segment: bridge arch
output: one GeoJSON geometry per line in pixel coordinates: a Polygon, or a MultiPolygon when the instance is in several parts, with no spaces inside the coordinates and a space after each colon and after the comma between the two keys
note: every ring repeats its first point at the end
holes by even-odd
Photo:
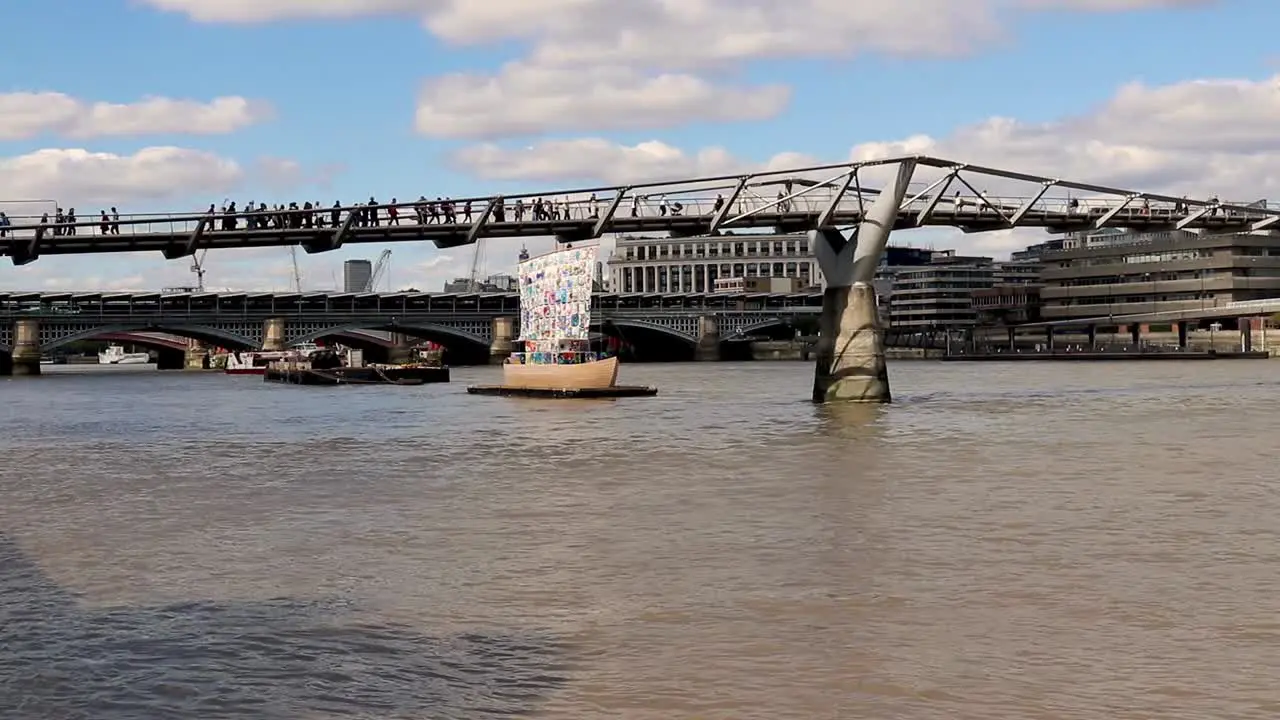
{"type": "Polygon", "coordinates": [[[443,346],[445,362],[456,365],[488,364],[491,343],[489,339],[463,329],[430,323],[395,324],[364,321],[313,329],[290,340],[290,343],[311,342],[324,338],[331,338],[375,353],[373,357],[378,357],[390,351],[390,345],[374,337],[363,335],[360,331],[374,330],[397,333],[420,340],[429,340],[443,346]]]}
{"type": "Polygon", "coordinates": [[[722,333],[722,338],[726,340],[741,339],[762,331],[783,328],[789,328],[793,324],[790,320],[778,317],[774,317],[754,322],[740,326],[735,331],[728,333],[722,333]]]}
{"type": "Polygon", "coordinates": [[[368,347],[391,348],[394,344],[391,339],[370,333],[366,330],[346,330],[332,333],[326,337],[332,337],[352,347],[368,347]]]}
{"type": "MultiPolygon", "coordinates": [[[[430,340],[441,338],[468,343],[488,349],[490,342],[487,338],[459,329],[431,323],[416,323],[411,325],[399,324],[381,324],[374,322],[362,322],[338,325],[313,330],[291,340],[291,344],[313,342],[318,339],[331,336],[338,336],[349,333],[358,333],[362,330],[377,330],[397,333],[430,340]]],[[[374,341],[373,337],[367,340],[374,341]]]]}
{"type": "Polygon", "coordinates": [[[697,339],[692,335],[662,324],[643,320],[623,318],[608,318],[602,320],[592,321],[592,327],[599,329],[607,334],[607,330],[611,326],[624,332],[628,329],[660,334],[671,338],[680,340],[691,345],[696,344],[697,339]]]}
{"type": "Polygon", "coordinates": [[[698,340],[690,334],[662,324],[637,319],[619,318],[607,318],[592,323],[592,327],[603,335],[616,338],[624,343],[623,356],[636,361],[688,361],[693,359],[698,340]]]}
{"type": "MultiPolygon", "coordinates": [[[[221,346],[238,349],[253,349],[259,346],[255,340],[214,328],[199,326],[175,325],[120,324],[95,327],[68,334],[41,344],[42,351],[53,350],[75,342],[92,340],[104,335],[118,335],[136,332],[162,332],[221,346]]],[[[141,345],[149,345],[145,340],[130,340],[141,345]]],[[[149,346],[159,346],[154,343],[149,346]]]]}
{"type": "Polygon", "coordinates": [[[167,350],[184,351],[188,348],[185,339],[168,339],[140,333],[120,332],[122,333],[105,333],[97,335],[92,339],[114,342],[132,344],[167,350]]]}

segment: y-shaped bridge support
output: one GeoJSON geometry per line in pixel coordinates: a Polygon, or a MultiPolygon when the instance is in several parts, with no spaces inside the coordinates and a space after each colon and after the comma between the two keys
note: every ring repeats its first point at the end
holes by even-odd
{"type": "MultiPolygon", "coordinates": [[[[915,159],[901,161],[893,186],[884,188],[865,213],[856,234],[856,241],[846,239],[829,221],[819,223],[819,229],[810,231],[809,237],[826,281],[819,328],[813,396],[814,403],[848,402],[889,403],[891,396],[884,351],[884,333],[879,321],[873,280],[890,234],[897,220],[916,165],[915,159]]],[[[832,214],[823,212],[824,221],[832,214]]]]}

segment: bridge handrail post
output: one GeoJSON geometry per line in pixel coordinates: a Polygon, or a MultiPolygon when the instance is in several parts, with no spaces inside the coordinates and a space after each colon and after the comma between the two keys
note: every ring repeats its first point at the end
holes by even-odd
{"type": "Polygon", "coordinates": [[[503,196],[495,196],[489,200],[483,213],[474,219],[467,233],[466,240],[466,244],[473,244],[478,240],[484,228],[499,205],[505,203],[503,196]]]}
{"type": "Polygon", "coordinates": [[[840,204],[844,198],[850,185],[854,182],[856,171],[852,169],[844,175],[838,188],[826,206],[820,213],[815,223],[815,229],[823,229],[833,227],[833,220],[840,204]]]}
{"type": "Polygon", "coordinates": [[[621,204],[626,194],[632,190],[632,186],[629,185],[618,188],[612,200],[604,213],[597,218],[592,231],[591,239],[595,239],[601,237],[607,224],[612,220],[621,204]]]}
{"type": "Polygon", "coordinates": [[[744,189],[753,176],[749,174],[741,177],[719,210],[714,215],[709,225],[708,233],[713,235],[717,233],[720,226],[739,198],[744,189]]]}
{"type": "Polygon", "coordinates": [[[848,172],[847,168],[840,173],[820,183],[804,188],[770,201],[763,205],[729,219],[723,221],[722,225],[728,225],[756,215],[769,209],[783,204],[812,192],[817,188],[822,187],[841,179],[848,172]]]}

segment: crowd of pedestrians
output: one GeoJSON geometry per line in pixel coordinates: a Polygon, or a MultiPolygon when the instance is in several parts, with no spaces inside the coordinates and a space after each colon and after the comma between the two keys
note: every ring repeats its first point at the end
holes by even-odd
{"type": "MultiPolygon", "coordinates": [[[[205,229],[211,231],[338,228],[349,222],[353,228],[393,227],[405,224],[430,225],[473,224],[486,214],[490,222],[551,222],[563,220],[598,219],[607,206],[613,206],[615,198],[609,197],[602,200],[594,192],[587,199],[519,198],[509,201],[494,198],[457,200],[441,196],[431,200],[424,196],[413,202],[402,203],[393,197],[389,203],[379,203],[373,196],[366,202],[347,206],[337,201],[327,208],[318,201],[269,205],[251,201],[241,204],[228,200],[221,204],[211,203],[205,212],[208,222],[205,229]]],[[[43,233],[57,237],[92,234],[95,229],[103,236],[119,235],[121,231],[120,213],[116,207],[99,211],[96,220],[82,220],[73,207],[65,211],[59,206],[52,216],[47,212],[40,216],[39,225],[43,233]]],[[[676,217],[689,214],[689,209],[679,200],[669,200],[666,195],[651,196],[633,195],[629,203],[629,217],[653,216],[676,217]]],[[[710,214],[721,213],[726,201],[723,195],[717,195],[714,202],[695,211],[710,214]]],[[[780,212],[791,211],[790,188],[779,191],[776,203],[780,212]]],[[[4,212],[0,212],[0,237],[7,237],[15,224],[4,212]]],[[[157,217],[152,220],[137,217],[138,232],[153,232],[150,223],[166,222],[165,218],[157,217]]],[[[126,218],[125,225],[134,225],[126,218]]]]}

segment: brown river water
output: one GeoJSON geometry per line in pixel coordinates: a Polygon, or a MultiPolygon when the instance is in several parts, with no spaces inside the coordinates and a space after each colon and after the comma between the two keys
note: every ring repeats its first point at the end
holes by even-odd
{"type": "Polygon", "coordinates": [[[412,388],[297,388],[214,374],[152,373],[73,374],[0,382],[0,718],[74,720],[324,719],[329,718],[928,719],[1280,718],[1280,363],[1264,361],[1108,364],[896,363],[891,367],[897,402],[889,407],[821,408],[807,403],[812,368],[799,363],[626,366],[623,381],[660,385],[660,396],[612,402],[535,401],[467,396],[463,386],[495,379],[494,368],[457,369],[452,384],[412,388]]]}

